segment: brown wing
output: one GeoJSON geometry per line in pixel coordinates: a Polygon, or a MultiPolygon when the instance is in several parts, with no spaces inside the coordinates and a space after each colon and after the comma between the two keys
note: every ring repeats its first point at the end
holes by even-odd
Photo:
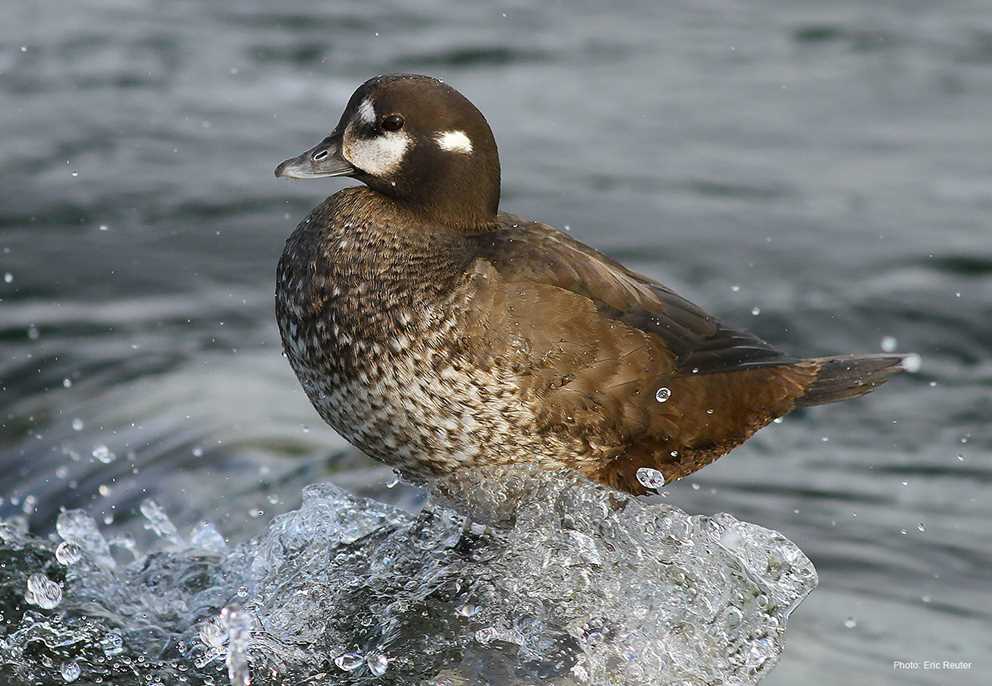
{"type": "Polygon", "coordinates": [[[788,412],[816,376],[816,367],[787,357],[757,337],[728,327],[660,284],[635,273],[551,227],[508,219],[504,230],[470,236],[476,258],[473,269],[476,292],[472,318],[466,329],[484,358],[477,362],[514,374],[524,398],[538,413],[538,431],[555,433],[580,444],[575,466],[594,478],[633,492],[643,490],[634,475],[640,466],[661,470],[667,481],[687,475],[735,447],[771,420],[788,412]]]}

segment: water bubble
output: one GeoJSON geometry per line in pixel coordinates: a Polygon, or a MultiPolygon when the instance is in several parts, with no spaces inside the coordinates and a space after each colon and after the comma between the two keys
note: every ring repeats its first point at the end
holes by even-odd
{"type": "Polygon", "coordinates": [[[751,311],[752,316],[759,316],[761,312],[760,307],[756,306],[754,306],[751,311]]]}
{"type": "Polygon", "coordinates": [[[665,484],[664,475],[658,469],[642,467],[637,469],[636,476],[637,480],[646,488],[656,490],[662,488],[665,484]]]}
{"type": "Polygon", "coordinates": [[[666,387],[662,387],[657,389],[655,396],[656,401],[660,403],[664,403],[671,397],[672,393],[670,389],[666,387]]]}
{"type": "Polygon", "coordinates": [[[72,380],[67,377],[68,378],[64,378],[62,384],[64,388],[71,388],[72,386],[72,380]]]}
{"type": "Polygon", "coordinates": [[[202,457],[204,453],[204,452],[203,448],[199,446],[195,446],[192,450],[191,452],[194,457],[202,457]]]}
{"type": "Polygon", "coordinates": [[[898,343],[896,338],[892,336],[885,336],[881,339],[880,346],[883,351],[889,353],[894,352],[898,346],[898,343]]]}
{"type": "Polygon", "coordinates": [[[56,525],[57,531],[64,541],[77,544],[82,550],[92,556],[95,562],[101,566],[108,568],[113,568],[117,565],[111,555],[108,543],[98,529],[95,521],[84,510],[69,510],[59,514],[56,525]]]}
{"type": "Polygon", "coordinates": [[[104,464],[109,464],[116,460],[116,455],[112,452],[109,449],[106,445],[100,444],[95,447],[92,451],[92,456],[100,462],[104,464]]]}
{"type": "Polygon", "coordinates": [[[31,324],[28,328],[27,333],[29,340],[37,340],[40,336],[40,332],[36,325],[31,324]]]}
{"type": "Polygon", "coordinates": [[[348,672],[353,671],[362,665],[365,661],[362,655],[356,652],[347,652],[333,659],[335,664],[339,669],[348,672]]]}
{"type": "Polygon", "coordinates": [[[714,409],[710,408],[705,411],[707,415],[713,415],[715,411],[714,409]]]}
{"type": "MultiPolygon", "coordinates": [[[[77,432],[83,430],[85,425],[82,419],[78,418],[74,418],[71,423],[72,429],[77,432]]],[[[65,380],[68,381],[68,379],[65,380]]]]}
{"type": "Polygon", "coordinates": [[[82,558],[83,551],[78,544],[70,542],[64,541],[56,548],[55,556],[58,562],[64,566],[68,566],[76,563],[82,558]]]}
{"type": "Polygon", "coordinates": [[[731,291],[735,293],[737,293],[740,291],[741,287],[738,285],[732,285],[731,287],[731,291]]]}
{"type": "Polygon", "coordinates": [[[61,675],[66,682],[72,682],[79,678],[81,670],[78,664],[73,661],[69,661],[62,664],[60,671],[61,675]]]}
{"type": "Polygon", "coordinates": [[[384,655],[380,653],[371,653],[366,656],[366,663],[371,673],[375,676],[382,676],[388,670],[389,659],[384,655]]]}
{"type": "Polygon", "coordinates": [[[918,531],[923,532],[927,531],[926,530],[925,525],[923,522],[919,522],[917,526],[918,531]]]}
{"type": "Polygon", "coordinates": [[[58,606],[62,599],[62,589],[58,584],[50,580],[44,574],[36,573],[30,576],[27,581],[27,591],[24,598],[27,603],[35,605],[44,609],[52,609],[58,606]]]}
{"type": "Polygon", "coordinates": [[[14,278],[13,274],[7,271],[4,275],[4,282],[9,284],[13,282],[14,278]]]}
{"type": "Polygon", "coordinates": [[[849,629],[854,629],[857,625],[856,620],[852,617],[848,617],[844,622],[844,626],[849,629]]]}

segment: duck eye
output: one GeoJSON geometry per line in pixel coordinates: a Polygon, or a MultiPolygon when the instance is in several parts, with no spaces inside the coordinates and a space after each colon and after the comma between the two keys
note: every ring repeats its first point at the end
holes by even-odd
{"type": "Polygon", "coordinates": [[[398,114],[387,115],[382,121],[381,126],[382,130],[389,132],[394,132],[400,130],[404,124],[404,118],[398,114]]]}

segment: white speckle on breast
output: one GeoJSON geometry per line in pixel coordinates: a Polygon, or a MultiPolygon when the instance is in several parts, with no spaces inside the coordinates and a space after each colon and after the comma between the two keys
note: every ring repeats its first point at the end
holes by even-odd
{"type": "Polygon", "coordinates": [[[439,133],[434,139],[440,148],[445,151],[462,153],[463,154],[471,154],[473,150],[472,142],[463,130],[452,130],[439,133]]]}

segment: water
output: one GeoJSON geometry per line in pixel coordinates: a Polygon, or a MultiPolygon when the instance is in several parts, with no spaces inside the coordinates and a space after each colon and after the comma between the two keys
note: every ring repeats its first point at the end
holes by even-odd
{"type": "Polygon", "coordinates": [[[280,183],[271,177],[275,163],[313,144],[333,125],[353,87],[372,74],[393,70],[425,71],[452,81],[488,115],[501,146],[505,208],[551,222],[792,352],[880,351],[887,336],[920,355],[920,370],[863,400],[790,416],[698,475],[662,488],[669,502],[695,513],[726,512],[788,535],[816,564],[821,584],[791,619],[787,652],[765,683],[981,684],[992,648],[989,516],[992,316],[991,159],[992,17],[986,2],[695,2],[629,5],[511,3],[484,9],[451,2],[381,3],[142,2],[34,0],[5,7],[0,33],[0,170],[3,192],[0,214],[0,517],[22,517],[36,535],[54,531],[60,509],[86,508],[123,561],[131,539],[143,551],[154,533],[143,528],[141,501],[152,497],[187,539],[191,527],[207,519],[233,546],[265,531],[273,516],[297,508],[303,485],[325,480],[409,509],[422,499],[412,488],[386,488],[392,473],[349,450],[313,413],[280,353],[271,307],[274,267],[285,238],[300,216],[340,182],[280,183]],[[971,672],[893,671],[893,660],[973,660],[971,672]]]}
{"type": "Polygon", "coordinates": [[[5,567],[18,571],[0,576],[0,604],[10,630],[0,641],[0,671],[25,684],[59,684],[71,677],[109,684],[172,682],[212,685],[226,677],[233,686],[255,683],[386,684],[572,684],[753,684],[772,669],[782,650],[789,615],[816,584],[814,567],[794,544],[775,532],[722,515],[693,517],[666,503],[621,496],[573,474],[532,472],[525,469],[492,470],[453,486],[462,489],[483,478],[496,486],[488,497],[474,502],[502,525],[478,532],[452,511],[430,503],[417,516],[368,500],[353,497],[329,483],[306,487],[300,509],[276,518],[265,532],[222,555],[180,542],[161,531],[167,515],[159,510],[144,513],[162,539],[137,558],[109,569],[101,559],[107,542],[90,540],[80,559],[63,569],[52,564],[52,543],[2,529],[5,567]],[[22,606],[15,580],[25,568],[44,569],[30,574],[28,585],[66,586],[65,608],[46,614],[22,606]]]}

